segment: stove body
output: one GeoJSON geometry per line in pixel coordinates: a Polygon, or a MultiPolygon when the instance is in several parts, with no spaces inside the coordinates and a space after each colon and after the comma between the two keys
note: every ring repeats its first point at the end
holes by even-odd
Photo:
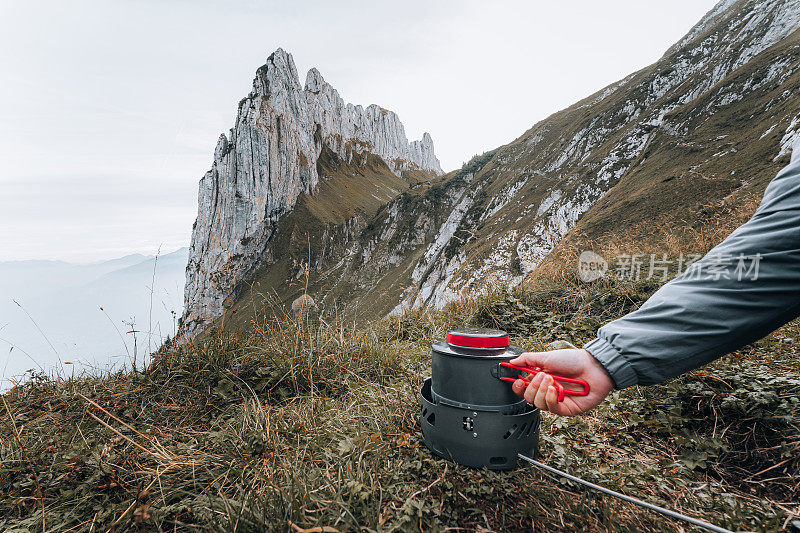
{"type": "Polygon", "coordinates": [[[425,444],[437,455],[469,467],[508,470],[518,467],[517,453],[534,456],[537,450],[540,420],[539,411],[514,394],[509,383],[501,381],[498,377],[510,375],[500,363],[509,361],[523,352],[521,348],[508,345],[508,336],[504,331],[479,328],[465,328],[448,332],[447,340],[432,344],[432,376],[425,381],[420,391],[421,411],[420,423],[425,444]]]}

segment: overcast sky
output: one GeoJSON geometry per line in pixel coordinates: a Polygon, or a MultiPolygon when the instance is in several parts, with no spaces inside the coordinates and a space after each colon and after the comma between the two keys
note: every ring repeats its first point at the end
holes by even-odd
{"type": "Polygon", "coordinates": [[[634,0],[510,1],[436,1],[424,0],[339,2],[286,0],[280,2],[140,1],[0,2],[0,260],[40,258],[91,261],[137,252],[152,253],[188,245],[196,210],[197,181],[210,166],[217,137],[233,125],[237,102],[249,92],[255,70],[279,46],[293,54],[302,82],[309,67],[316,66],[347,102],[366,105],[374,102],[398,113],[411,140],[430,131],[444,169],[452,170],[476,154],[509,142],[546,116],[656,60],[716,3],[712,0],[674,0],[667,2],[634,0]]]}

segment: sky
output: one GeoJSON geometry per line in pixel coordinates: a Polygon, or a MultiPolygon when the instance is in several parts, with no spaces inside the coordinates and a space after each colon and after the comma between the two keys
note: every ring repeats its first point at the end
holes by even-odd
{"type": "Polygon", "coordinates": [[[278,46],[293,54],[302,82],[308,69],[316,66],[346,101],[364,105],[375,103],[397,112],[411,141],[429,131],[445,171],[455,169],[472,156],[512,141],[539,120],[655,61],[715,4],[715,0],[675,0],[664,2],[635,0],[509,1],[438,0],[368,1],[239,1],[177,0],[34,2],[0,0],[0,261],[47,258],[85,263],[135,253],[152,254],[188,246],[197,208],[197,183],[211,164],[217,137],[233,125],[238,101],[250,91],[254,72],[278,46]]]}

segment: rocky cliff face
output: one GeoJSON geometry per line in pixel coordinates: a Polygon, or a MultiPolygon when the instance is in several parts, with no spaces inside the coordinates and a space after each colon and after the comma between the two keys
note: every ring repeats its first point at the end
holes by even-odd
{"type": "Polygon", "coordinates": [[[258,265],[274,232],[277,221],[294,207],[300,194],[313,194],[319,186],[318,160],[324,147],[346,162],[365,152],[378,155],[398,177],[404,172],[418,170],[436,175],[442,173],[430,136],[426,133],[420,141],[408,142],[403,126],[396,114],[373,104],[365,108],[345,103],[334,88],[327,83],[315,68],[308,73],[305,87],[301,87],[292,56],[280,49],[269,57],[266,64],[257,70],[251,93],[240,102],[235,125],[227,135],[220,135],[211,168],[201,180],[198,198],[198,216],[193,230],[186,284],[186,309],[183,320],[185,330],[190,336],[221,316],[226,300],[258,265]]]}
{"type": "Polygon", "coordinates": [[[315,71],[310,72],[305,90],[270,86],[269,79],[294,70],[285,54],[260,70],[253,93],[242,103],[234,140],[221,139],[213,170],[202,180],[200,209],[187,288],[190,318],[200,325],[228,309],[236,326],[246,326],[261,294],[271,290],[284,305],[307,290],[324,313],[372,318],[405,308],[443,305],[460,294],[494,284],[519,284],[558,244],[575,238],[600,239],[675,220],[701,231],[710,204],[730,206],[760,193],[778,169],[788,162],[800,128],[800,0],[723,0],[658,61],[539,123],[507,145],[474,158],[460,170],[441,176],[429,136],[409,145],[395,116],[374,106],[364,109],[346,105],[315,71]],[[226,291],[244,277],[259,290],[226,291]],[[271,156],[278,144],[299,155],[271,156]],[[356,190],[363,196],[344,209],[356,190]],[[306,273],[304,286],[292,285],[306,273]],[[253,146],[269,147],[256,155],[253,146]],[[238,274],[228,278],[229,266],[238,274]]]}

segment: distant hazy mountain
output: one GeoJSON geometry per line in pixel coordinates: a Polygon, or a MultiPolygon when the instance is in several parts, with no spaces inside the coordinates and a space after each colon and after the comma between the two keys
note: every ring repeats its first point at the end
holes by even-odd
{"type": "Polygon", "coordinates": [[[0,391],[10,385],[9,379],[23,375],[30,369],[71,373],[90,368],[103,369],[128,365],[134,353],[134,336],[129,325],[132,319],[136,330],[136,348],[140,360],[149,350],[156,350],[167,336],[172,336],[183,307],[183,294],[188,248],[183,248],[157,258],[135,254],[108,261],[82,265],[71,264],[59,261],[22,261],[0,262],[0,391]]]}

